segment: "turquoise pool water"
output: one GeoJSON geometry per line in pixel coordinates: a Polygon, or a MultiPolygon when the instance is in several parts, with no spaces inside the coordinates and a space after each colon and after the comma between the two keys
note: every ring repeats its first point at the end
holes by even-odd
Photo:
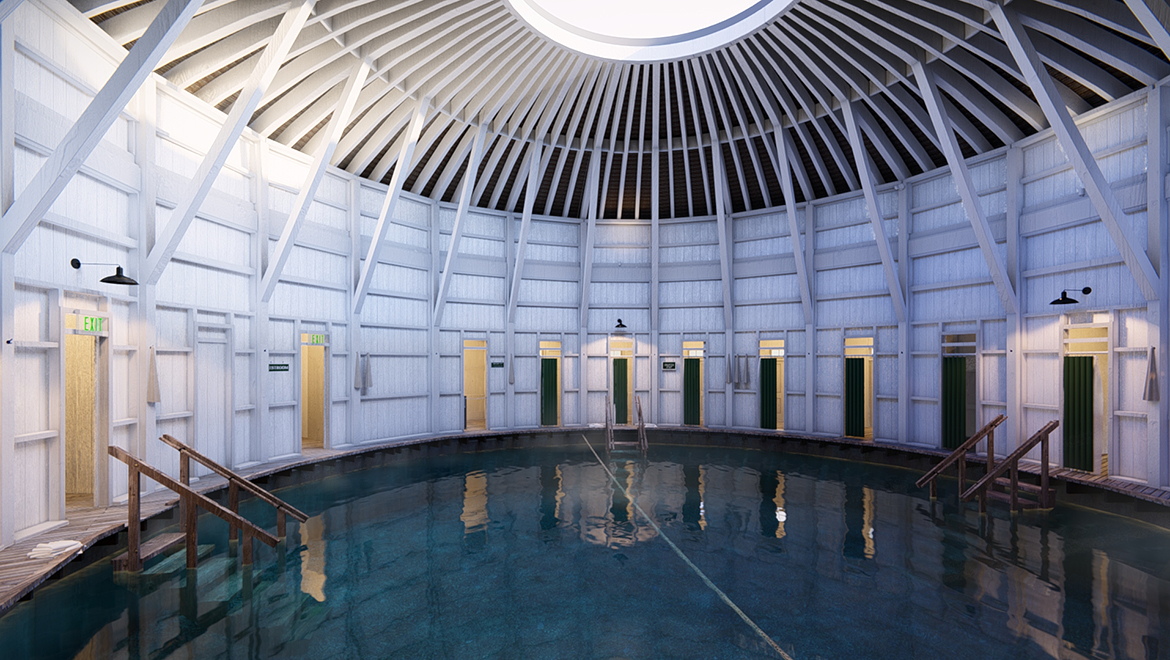
{"type": "MultiPolygon", "coordinates": [[[[278,492],[313,517],[306,525],[291,525],[288,541],[275,550],[259,545],[254,569],[242,570],[217,519],[201,518],[202,543],[218,544],[193,575],[181,568],[180,557],[159,558],[143,576],[113,575],[107,559],[48,585],[0,619],[0,658],[777,658],[1151,658],[1170,658],[1170,531],[1070,505],[1013,517],[997,509],[987,520],[954,506],[954,482],[944,483],[938,504],[914,487],[915,472],[846,461],[743,449],[652,445],[648,454],[595,458],[579,436],[568,446],[433,455],[390,455],[384,465],[328,476],[278,492]]],[[[273,526],[275,515],[251,500],[242,509],[252,519],[273,526]]]]}

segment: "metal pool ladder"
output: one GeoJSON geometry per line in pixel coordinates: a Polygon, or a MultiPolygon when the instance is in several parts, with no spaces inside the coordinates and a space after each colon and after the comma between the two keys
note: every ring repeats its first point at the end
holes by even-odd
{"type": "Polygon", "coordinates": [[[613,409],[609,394],[606,394],[606,437],[607,449],[611,451],[620,446],[638,447],[644,454],[648,449],[648,445],[642,408],[639,396],[635,395],[635,402],[637,439],[632,441],[620,441],[615,439],[615,432],[613,420],[613,409]]]}

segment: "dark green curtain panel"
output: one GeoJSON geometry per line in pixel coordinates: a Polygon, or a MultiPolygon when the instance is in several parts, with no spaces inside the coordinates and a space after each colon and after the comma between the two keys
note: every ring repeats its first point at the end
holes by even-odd
{"type": "Polygon", "coordinates": [[[1065,356],[1064,361],[1064,397],[1063,450],[1065,467],[1093,472],[1093,356],[1065,356]]]}
{"type": "Polygon", "coordinates": [[[946,449],[957,449],[965,440],[966,418],[966,357],[944,357],[942,375],[942,446],[946,449]]]}
{"type": "Polygon", "coordinates": [[[629,424],[628,361],[626,358],[621,358],[613,361],[614,386],[615,424],[629,424]]]}
{"type": "Polygon", "coordinates": [[[864,402],[864,358],[845,358],[845,435],[853,437],[864,437],[865,431],[864,402]]]}
{"type": "Polygon", "coordinates": [[[684,424],[696,426],[701,425],[701,393],[700,360],[696,358],[686,358],[684,362],[684,424]]]}
{"type": "Polygon", "coordinates": [[[760,369],[760,390],[761,394],[760,409],[760,426],[764,429],[777,429],[777,358],[762,358],[760,369]]]}
{"type": "Polygon", "coordinates": [[[541,362],[541,425],[546,426],[555,426],[557,422],[557,399],[558,395],[557,378],[557,359],[543,358],[541,362]]]}

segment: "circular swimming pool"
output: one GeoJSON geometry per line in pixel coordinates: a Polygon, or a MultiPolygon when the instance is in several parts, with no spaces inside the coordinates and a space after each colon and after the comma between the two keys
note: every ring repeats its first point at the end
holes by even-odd
{"type": "MultiPolygon", "coordinates": [[[[1170,651],[1170,531],[1117,516],[1067,505],[1013,516],[996,509],[987,519],[954,505],[954,482],[944,483],[937,503],[914,486],[915,471],[797,454],[722,447],[651,445],[648,454],[606,455],[601,442],[576,435],[560,446],[472,451],[458,448],[381,455],[361,463],[317,469],[319,477],[278,492],[312,517],[274,550],[258,545],[254,568],[243,570],[218,519],[200,519],[201,543],[213,545],[194,573],[183,569],[182,554],[153,560],[142,575],[114,574],[106,559],[40,589],[0,620],[0,656],[7,658],[770,658],[1165,658],[1170,651]]],[[[253,500],[241,506],[245,515],[271,527],[275,515],[253,500]]]]}

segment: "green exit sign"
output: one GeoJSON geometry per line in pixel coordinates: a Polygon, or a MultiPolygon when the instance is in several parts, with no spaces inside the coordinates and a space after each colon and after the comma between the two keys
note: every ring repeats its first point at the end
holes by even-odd
{"type": "Polygon", "coordinates": [[[309,334],[308,337],[309,341],[308,342],[309,344],[318,345],[324,344],[326,335],[324,334],[309,334]]]}
{"type": "Polygon", "coordinates": [[[101,333],[108,331],[108,319],[101,317],[80,315],[80,329],[82,332],[101,333]]]}

